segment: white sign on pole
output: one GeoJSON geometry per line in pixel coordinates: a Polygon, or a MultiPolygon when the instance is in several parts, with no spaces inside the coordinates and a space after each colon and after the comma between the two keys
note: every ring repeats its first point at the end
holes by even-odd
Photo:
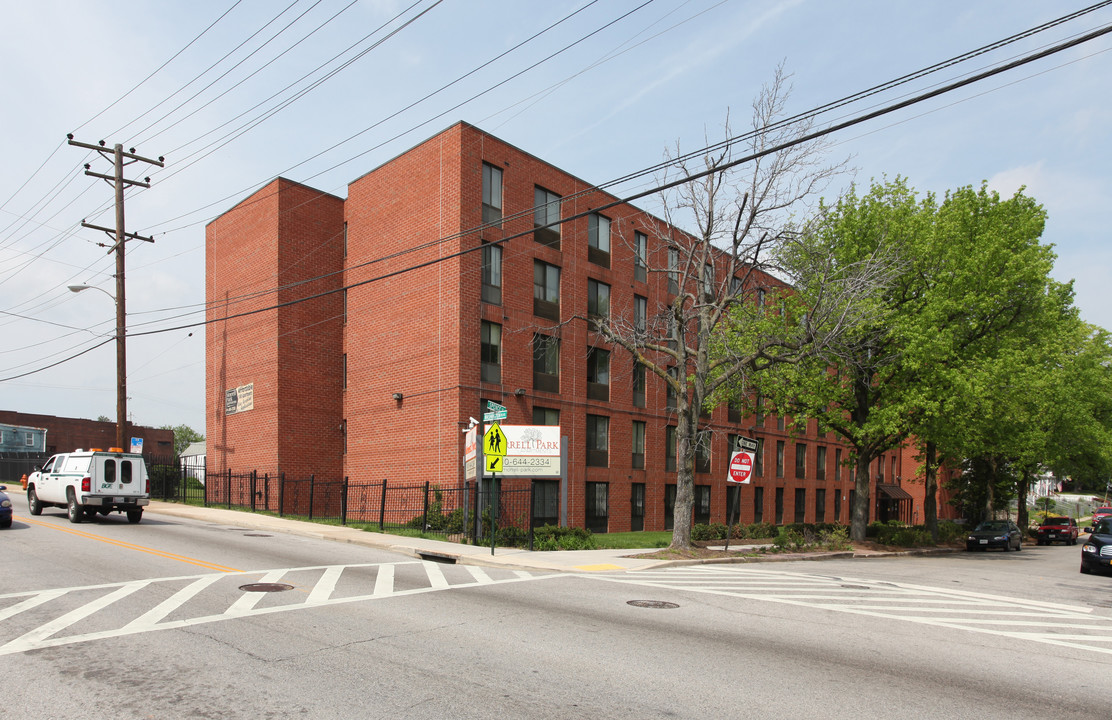
{"type": "MultiPolygon", "coordinates": [[[[561,472],[560,451],[561,447],[560,426],[529,426],[499,425],[506,438],[506,454],[503,460],[502,471],[498,474],[504,477],[558,477],[561,472]]],[[[490,472],[484,466],[484,476],[491,476],[490,472]]]]}
{"type": "Polygon", "coordinates": [[[742,484],[748,484],[751,478],[755,457],[752,452],[745,450],[741,450],[734,453],[731,457],[729,468],[729,476],[726,481],[742,484]]]}

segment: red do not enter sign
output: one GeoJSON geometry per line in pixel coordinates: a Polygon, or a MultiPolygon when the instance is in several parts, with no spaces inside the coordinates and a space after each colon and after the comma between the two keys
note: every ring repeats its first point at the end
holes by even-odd
{"type": "Polygon", "coordinates": [[[742,450],[734,453],[731,457],[729,468],[729,481],[739,483],[748,483],[752,474],[754,459],[754,453],[742,450]]]}

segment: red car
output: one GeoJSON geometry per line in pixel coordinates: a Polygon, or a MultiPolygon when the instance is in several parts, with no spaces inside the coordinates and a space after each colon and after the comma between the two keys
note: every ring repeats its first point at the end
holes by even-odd
{"type": "Polygon", "coordinates": [[[1103,517],[1112,517],[1112,507],[1099,507],[1094,509],[1093,514],[1093,523],[1094,525],[1100,521],[1103,517]]]}
{"type": "Polygon", "coordinates": [[[1077,543],[1079,531],[1076,521],[1072,518],[1066,517],[1047,517],[1040,525],[1037,532],[1037,545],[1049,545],[1056,541],[1061,541],[1072,546],[1077,543]]]}

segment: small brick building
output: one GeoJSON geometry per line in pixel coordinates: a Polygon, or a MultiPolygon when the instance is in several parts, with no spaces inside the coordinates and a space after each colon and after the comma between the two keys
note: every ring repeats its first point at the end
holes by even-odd
{"type": "MultiPolygon", "coordinates": [[[[116,423],[78,418],[69,418],[47,415],[0,410],[0,423],[46,429],[46,454],[93,448],[108,449],[116,444],[116,423]]],[[[173,456],[174,431],[128,424],[128,437],[143,438],[143,454],[154,456],[173,456]]]]}
{"type": "MultiPolygon", "coordinates": [[[[675,488],[673,425],[665,385],[649,372],[643,382],[628,353],[601,342],[582,320],[606,300],[611,314],[635,315],[638,302],[667,302],[668,273],[644,273],[635,261],[639,230],[661,222],[627,203],[535,231],[547,221],[569,218],[616,200],[593,186],[466,123],[458,123],[349,184],[347,200],[281,178],[271,182],[209,224],[206,230],[207,367],[206,408],[209,470],[282,472],[288,475],[436,483],[447,488],[463,483],[464,434],[469,417],[480,417],[486,400],[506,405],[509,425],[559,425],[567,443],[567,523],[605,531],[670,528],[675,488]],[[597,239],[610,237],[604,253],[597,239]]],[[[738,434],[762,440],[755,480],[740,491],[741,522],[848,521],[851,486],[848,451],[829,434],[819,438],[813,421],[805,434],[791,435],[777,416],[743,417],[723,405],[701,423],[711,434],[710,456],[701,458],[696,476],[696,522],[726,521],[728,448],[738,434]]],[[[922,483],[910,483],[918,468],[909,451],[887,453],[878,463],[872,515],[922,521],[922,483]]],[[[643,251],[654,267],[665,267],[668,248],[651,240],[643,251]]]]}

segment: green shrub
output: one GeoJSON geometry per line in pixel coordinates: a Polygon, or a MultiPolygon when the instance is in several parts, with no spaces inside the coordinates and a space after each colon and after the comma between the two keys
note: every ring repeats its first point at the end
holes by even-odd
{"type": "Polygon", "coordinates": [[[550,525],[534,529],[534,550],[550,551],[555,550],[566,550],[597,549],[597,544],[593,535],[590,531],[583,528],[559,527],[550,525]]]}
{"type": "Polygon", "coordinates": [[[786,526],[780,528],[773,542],[776,548],[781,551],[795,551],[801,549],[804,545],[804,539],[801,533],[786,526]]]}
{"type": "Polygon", "coordinates": [[[852,544],[849,539],[849,529],[845,526],[836,524],[832,524],[820,532],[819,544],[831,551],[839,551],[852,549],[852,544]]]}
{"type": "Polygon", "coordinates": [[[692,529],[692,541],[703,541],[724,540],[727,535],[727,530],[726,525],[719,523],[704,524],[700,523],[694,525],[692,529]]]}
{"type": "Polygon", "coordinates": [[[740,538],[757,539],[775,538],[778,534],[778,530],[773,524],[765,522],[761,522],[744,526],[744,533],[736,536],[740,538]]]}

